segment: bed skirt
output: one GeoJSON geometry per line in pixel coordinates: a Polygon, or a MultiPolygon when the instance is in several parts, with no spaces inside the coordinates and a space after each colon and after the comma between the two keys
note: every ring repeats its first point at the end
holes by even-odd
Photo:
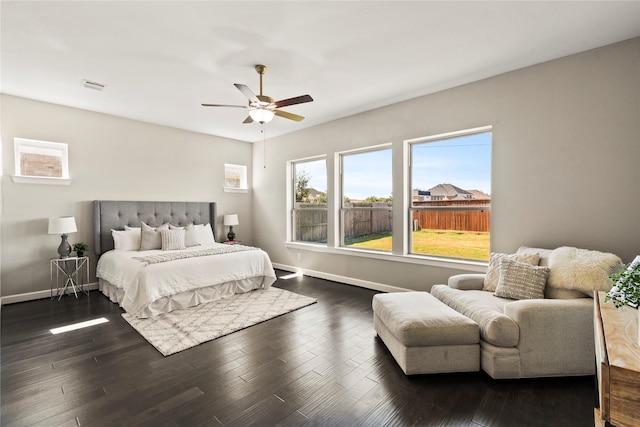
{"type": "MultiPolygon", "coordinates": [[[[239,280],[233,281],[196,289],[160,298],[145,307],[141,312],[136,315],[140,318],[145,318],[172,311],[178,309],[183,309],[209,302],[230,297],[235,294],[248,292],[257,289],[263,288],[265,280],[264,276],[260,276],[239,280]]],[[[113,302],[121,305],[124,295],[124,290],[117,287],[104,279],[98,278],[99,290],[113,302]]]]}

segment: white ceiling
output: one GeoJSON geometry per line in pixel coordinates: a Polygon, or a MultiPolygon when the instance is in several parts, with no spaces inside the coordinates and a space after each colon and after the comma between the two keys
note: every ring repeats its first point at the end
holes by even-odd
{"type": "Polygon", "coordinates": [[[282,108],[307,117],[302,123],[277,117],[265,127],[268,138],[545,61],[640,36],[640,1],[507,2],[503,1],[250,1],[65,1],[1,1],[0,6],[1,30],[0,92],[250,142],[261,140],[260,124],[242,124],[247,110],[231,108],[204,108],[200,103],[245,104],[247,100],[232,84],[242,83],[259,93],[259,79],[253,65],[266,64],[269,68],[264,78],[264,93],[278,100],[309,93],[315,102],[282,108]],[[83,78],[105,84],[107,88],[101,92],[82,87],[83,78]]]}

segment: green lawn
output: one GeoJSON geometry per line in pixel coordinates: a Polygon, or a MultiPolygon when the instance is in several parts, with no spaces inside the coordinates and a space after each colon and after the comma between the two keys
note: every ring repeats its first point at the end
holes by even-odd
{"type": "MultiPolygon", "coordinates": [[[[457,258],[488,261],[490,253],[490,233],[482,233],[447,231],[435,231],[421,230],[413,232],[413,248],[412,253],[457,258]]],[[[392,240],[391,233],[378,233],[353,239],[349,239],[344,243],[348,246],[387,251],[391,251],[392,240]]]]}

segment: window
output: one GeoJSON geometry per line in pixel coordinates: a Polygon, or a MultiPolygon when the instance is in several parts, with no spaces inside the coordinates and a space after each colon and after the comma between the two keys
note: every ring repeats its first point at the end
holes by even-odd
{"type": "Polygon", "coordinates": [[[415,254],[475,260],[488,260],[490,253],[491,177],[491,136],[490,127],[477,129],[409,141],[410,147],[411,201],[409,214],[411,219],[410,242],[410,252],[415,254]]]}
{"type": "Polygon", "coordinates": [[[245,192],[248,190],[247,177],[247,167],[243,165],[225,164],[224,187],[225,191],[234,192],[234,191],[241,192],[245,192]]]}
{"type": "Polygon", "coordinates": [[[19,182],[34,183],[38,182],[43,183],[69,184],[68,151],[67,144],[19,138],[14,138],[15,164],[15,171],[14,182],[19,182]]]}
{"type": "Polygon", "coordinates": [[[292,192],[293,196],[292,225],[292,241],[318,243],[327,244],[327,174],[326,159],[292,162],[292,192]]]}
{"type": "Polygon", "coordinates": [[[346,247],[385,251],[391,252],[392,248],[392,150],[388,144],[385,148],[353,153],[344,153],[340,155],[341,171],[341,245],[346,247]]]}

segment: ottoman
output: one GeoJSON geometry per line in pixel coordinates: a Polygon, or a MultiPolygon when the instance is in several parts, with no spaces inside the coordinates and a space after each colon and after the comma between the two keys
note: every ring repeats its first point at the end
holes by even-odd
{"type": "Polygon", "coordinates": [[[454,310],[427,292],[399,292],[374,295],[372,303],[374,315],[374,328],[397,362],[406,375],[479,371],[480,360],[478,324],[454,310]]]}

